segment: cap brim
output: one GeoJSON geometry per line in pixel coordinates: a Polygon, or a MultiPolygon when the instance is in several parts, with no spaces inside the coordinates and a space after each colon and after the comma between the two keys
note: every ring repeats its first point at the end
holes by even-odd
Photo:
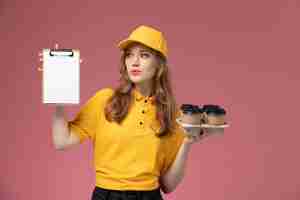
{"type": "MultiPolygon", "coordinates": [[[[122,50],[123,50],[129,46],[127,45],[129,45],[134,42],[142,44],[149,48],[154,50],[155,51],[159,51],[154,48],[148,45],[143,42],[138,40],[133,40],[128,38],[126,39],[125,39],[119,42],[117,46],[122,50]]],[[[166,56],[163,52],[160,52],[165,58],[166,56]]]]}
{"type": "Polygon", "coordinates": [[[130,44],[133,42],[137,42],[138,41],[128,39],[124,39],[126,40],[121,40],[123,41],[119,42],[118,46],[120,49],[124,49],[130,44]]]}

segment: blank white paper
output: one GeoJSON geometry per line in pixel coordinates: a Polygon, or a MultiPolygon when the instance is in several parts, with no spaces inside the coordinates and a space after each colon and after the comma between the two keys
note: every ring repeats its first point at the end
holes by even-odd
{"type": "Polygon", "coordinates": [[[43,103],[50,103],[73,104],[79,104],[80,98],[80,65],[79,61],[80,57],[79,50],[73,50],[73,56],[59,55],[50,56],[50,49],[44,49],[43,52],[43,103]]]}

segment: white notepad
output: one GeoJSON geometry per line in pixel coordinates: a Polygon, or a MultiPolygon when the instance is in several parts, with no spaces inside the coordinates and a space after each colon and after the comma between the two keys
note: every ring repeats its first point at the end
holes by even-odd
{"type": "Polygon", "coordinates": [[[43,49],[43,88],[43,103],[49,104],[53,103],[68,104],[79,104],[80,100],[80,61],[79,63],[80,55],[79,50],[68,49],[60,50],[43,49]]]}

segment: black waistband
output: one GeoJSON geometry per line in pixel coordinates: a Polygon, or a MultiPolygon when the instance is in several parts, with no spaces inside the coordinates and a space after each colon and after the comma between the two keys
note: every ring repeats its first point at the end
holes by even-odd
{"type": "Polygon", "coordinates": [[[106,193],[113,193],[128,194],[128,195],[133,194],[147,194],[156,193],[160,193],[160,188],[159,188],[152,190],[114,190],[110,189],[102,188],[98,186],[95,186],[95,190],[100,191],[106,193]]]}

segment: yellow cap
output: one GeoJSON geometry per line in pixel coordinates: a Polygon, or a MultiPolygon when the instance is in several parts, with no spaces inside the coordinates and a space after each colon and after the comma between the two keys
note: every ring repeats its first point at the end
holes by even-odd
{"type": "Polygon", "coordinates": [[[131,33],[128,38],[121,41],[118,45],[119,48],[122,49],[126,48],[130,43],[134,42],[138,42],[144,44],[144,45],[153,49],[160,52],[161,53],[167,58],[167,43],[162,33],[152,27],[141,25],[131,32],[131,33]]]}

